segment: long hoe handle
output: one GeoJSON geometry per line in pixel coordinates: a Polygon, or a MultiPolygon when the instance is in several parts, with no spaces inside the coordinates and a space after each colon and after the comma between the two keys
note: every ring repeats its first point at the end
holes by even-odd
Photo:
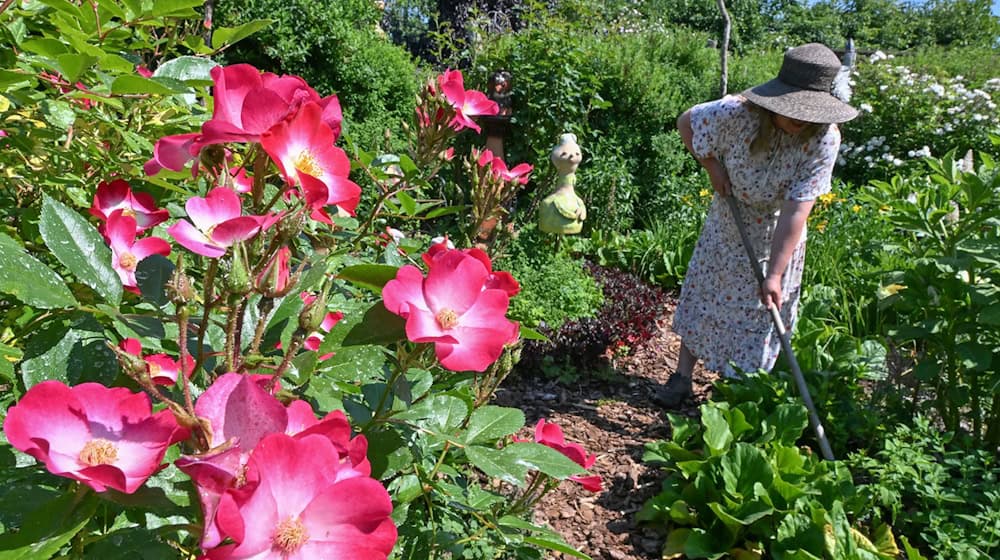
{"type": "MultiPolygon", "coordinates": [[[[790,341],[790,337],[776,306],[772,304],[767,308],[778,333],[782,348],[788,358],[799,393],[808,411],[810,424],[817,438],[823,458],[833,462],[834,457],[823,426],[818,416],[812,399],[790,341]]],[[[724,197],[727,202],[759,287],[763,288],[764,276],[744,227],[740,209],[737,200],[731,196],[724,197]]]]}

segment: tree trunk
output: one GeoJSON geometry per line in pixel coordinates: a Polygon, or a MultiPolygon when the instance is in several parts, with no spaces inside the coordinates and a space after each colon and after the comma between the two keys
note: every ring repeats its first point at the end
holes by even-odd
{"type": "Polygon", "coordinates": [[[725,0],[717,0],[717,4],[719,8],[723,21],[723,27],[722,40],[720,46],[720,58],[721,62],[720,75],[720,97],[725,96],[728,90],[728,53],[731,29],[731,19],[726,7],[725,0]]]}

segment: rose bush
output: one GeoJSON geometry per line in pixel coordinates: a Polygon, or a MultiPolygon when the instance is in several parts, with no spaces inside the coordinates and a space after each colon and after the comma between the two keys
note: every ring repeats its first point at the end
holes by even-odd
{"type": "MultiPolygon", "coordinates": [[[[0,268],[20,271],[19,278],[0,277],[8,328],[2,338],[4,383],[10,388],[4,425],[7,443],[26,454],[3,464],[4,481],[28,481],[34,500],[3,506],[19,513],[0,533],[0,550],[37,557],[124,554],[219,558],[359,556],[365,558],[408,557],[491,549],[491,555],[537,559],[546,547],[581,556],[547,528],[526,522],[527,507],[545,490],[592,467],[541,443],[510,441],[526,420],[520,411],[487,404],[517,358],[521,336],[537,336],[506,317],[509,300],[520,288],[511,274],[493,268],[490,243],[470,248],[485,216],[501,220],[504,200],[483,189],[510,191],[527,182],[530,167],[476,154],[470,199],[427,199],[422,192],[454,154],[451,142],[479,116],[498,110],[482,93],[466,87],[458,70],[430,79],[410,128],[410,152],[379,159],[337,147],[342,117],[338,98],[321,96],[300,78],[259,72],[249,65],[214,66],[200,37],[183,34],[167,45],[185,51],[178,59],[149,54],[150,76],[113,58],[126,41],[119,32],[143,34],[172,17],[190,16],[195,2],[134,9],[103,0],[90,12],[69,3],[41,11],[48,24],[2,40],[17,44],[14,66],[0,72],[2,93],[40,111],[68,109],[74,122],[50,137],[73,149],[39,150],[51,165],[62,156],[72,161],[74,189],[53,188],[15,208],[38,219],[35,231],[26,220],[0,234],[0,268]],[[443,215],[469,234],[460,249],[427,245],[423,234],[382,240],[383,222],[413,232],[443,215]],[[374,206],[363,207],[357,176],[377,179],[374,206]],[[37,90],[56,59],[68,86],[37,90]],[[67,25],[80,30],[71,40],[58,31],[67,25]],[[388,179],[390,161],[398,163],[398,176],[388,179]],[[202,96],[211,112],[189,103],[202,96]]],[[[23,161],[35,147],[31,130],[13,127],[2,161],[23,161]]],[[[256,25],[215,31],[222,46],[250,34],[256,25]]],[[[36,189],[27,175],[17,183],[36,189]]],[[[50,175],[37,186],[58,184],[50,175]]]]}

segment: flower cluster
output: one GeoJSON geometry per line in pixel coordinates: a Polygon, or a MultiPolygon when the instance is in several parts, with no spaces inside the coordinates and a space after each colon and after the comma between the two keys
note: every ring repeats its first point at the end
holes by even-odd
{"type": "Polygon", "coordinates": [[[891,55],[876,51],[852,76],[861,116],[845,126],[845,138],[838,163],[847,167],[848,173],[857,173],[859,178],[867,177],[873,169],[895,170],[927,157],[957,149],[961,154],[970,149],[980,150],[990,146],[989,134],[1000,129],[1000,114],[997,110],[997,96],[1000,91],[1000,79],[994,78],[974,87],[963,75],[944,79],[913,71],[891,55]]]}
{"type": "Polygon", "coordinates": [[[468,236],[473,239],[486,239],[507,215],[509,206],[520,188],[528,182],[533,168],[530,164],[522,163],[510,169],[504,161],[487,149],[480,151],[474,148],[469,160],[465,163],[473,182],[471,189],[473,223],[468,236]]]}
{"type": "Polygon", "coordinates": [[[417,166],[427,166],[453,157],[453,152],[447,147],[451,139],[459,132],[467,128],[480,133],[481,128],[472,118],[479,116],[493,116],[499,113],[498,103],[488,99],[484,93],[476,90],[465,90],[463,73],[456,70],[446,70],[443,74],[429,81],[420,93],[415,111],[416,121],[415,147],[413,145],[417,166]]]}
{"type": "Polygon", "coordinates": [[[166,256],[171,252],[170,244],[161,238],[151,236],[137,240],[137,235],[150,229],[166,220],[168,216],[166,209],[157,209],[156,204],[152,197],[145,193],[134,193],[126,181],[119,179],[113,181],[100,183],[89,212],[103,222],[98,230],[103,234],[112,251],[112,266],[119,276],[124,288],[134,293],[139,293],[135,273],[139,262],[154,254],[166,256]]]}
{"type": "MultiPolygon", "coordinates": [[[[333,144],[340,135],[342,115],[338,99],[333,95],[322,98],[300,77],[262,73],[246,63],[212,69],[211,74],[214,84],[212,118],[203,124],[199,133],[188,133],[161,138],[156,144],[153,157],[146,165],[147,174],[154,175],[164,168],[178,171],[200,156],[203,161],[208,160],[210,171],[219,176],[218,165],[203,154],[203,149],[217,144],[238,143],[259,143],[266,155],[276,163],[288,187],[297,187],[294,192],[306,200],[313,218],[329,223],[328,207],[334,207],[352,215],[360,199],[360,188],[348,179],[350,164],[346,154],[333,144]]],[[[239,168],[234,172],[226,166],[228,172],[220,174],[227,178],[240,175],[239,168]]]]}

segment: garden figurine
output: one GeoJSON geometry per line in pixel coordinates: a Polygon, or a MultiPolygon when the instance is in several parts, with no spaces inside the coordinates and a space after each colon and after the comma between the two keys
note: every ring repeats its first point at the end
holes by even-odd
{"type": "Polygon", "coordinates": [[[672,325],[682,340],[677,370],[657,394],[659,403],[674,408],[692,393],[692,372],[696,359],[702,359],[706,368],[730,377],[737,376],[733,366],[743,371],[773,368],[781,342],[765,309],[775,305],[786,325],[793,325],[798,303],[803,269],[807,219],[817,197],[830,192],[832,171],[838,155],[841,136],[837,125],[857,117],[857,110],[829,93],[842,62],[827,46],[811,43],[787,50],[777,78],[737,94],[691,107],[678,118],[678,130],[686,146],[708,173],[715,195],[689,265],[672,325]],[[753,250],[762,262],[765,279],[760,289],[747,260],[737,227],[724,196],[736,199],[753,250]]]}
{"type": "Polygon", "coordinates": [[[581,150],[577,143],[575,134],[566,133],[561,135],[559,143],[551,150],[550,159],[559,174],[554,192],[542,200],[539,211],[539,229],[545,232],[562,235],[579,233],[586,218],[586,208],[583,201],[575,192],[574,187],[576,180],[575,172],[582,159],[581,150]]]}

